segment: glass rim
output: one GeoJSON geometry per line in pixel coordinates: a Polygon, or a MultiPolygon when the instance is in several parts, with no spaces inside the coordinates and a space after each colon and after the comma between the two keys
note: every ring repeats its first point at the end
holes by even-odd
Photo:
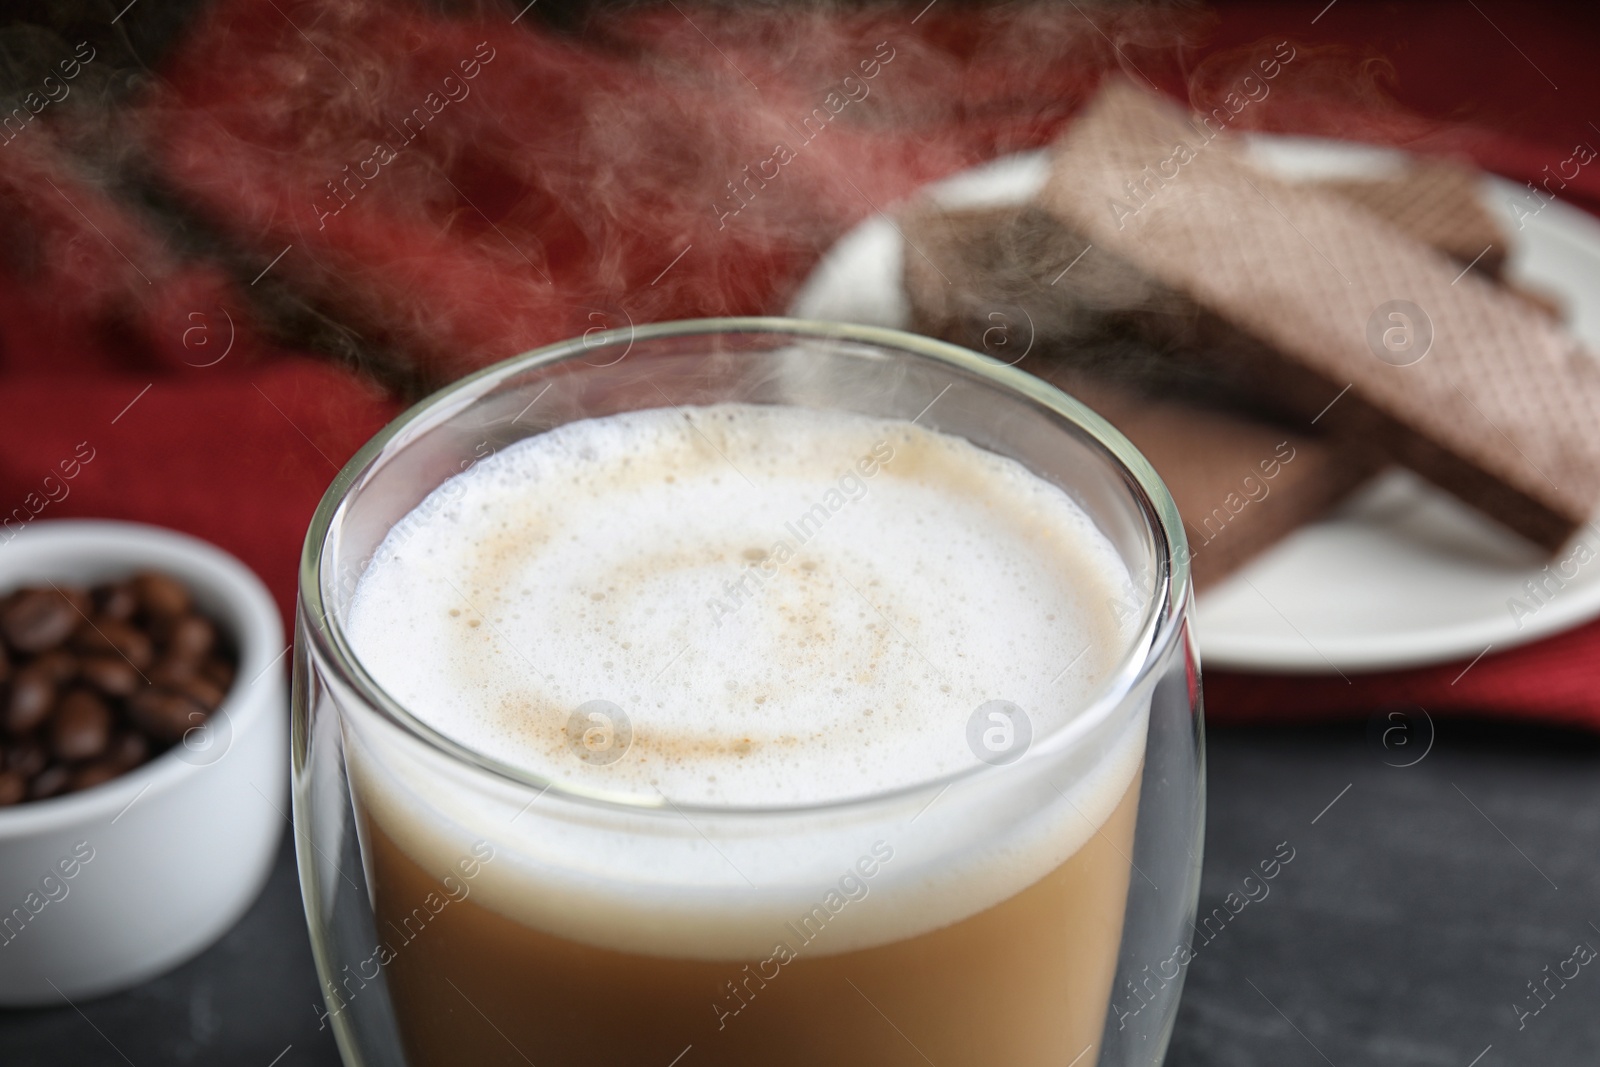
{"type": "MultiPolygon", "coordinates": [[[[848,809],[946,788],[995,768],[984,763],[884,790],[822,801],[764,805],[732,805],[678,802],[658,792],[655,797],[606,790],[538,774],[480,753],[432,727],[392,696],[366,670],[324,595],[329,540],[346,502],[389,449],[420,423],[490,390],[495,383],[530,370],[551,366],[619,344],[679,337],[756,334],[860,344],[905,353],[935,362],[1020,398],[1087,435],[1121,471],[1151,532],[1156,554],[1155,583],[1134,640],[1101,691],[1068,723],[1032,743],[1013,768],[1070,747],[1108,720],[1147,680],[1172,643],[1181,639],[1186,616],[1190,564],[1186,532],[1173,497],[1151,464],[1118,429],[1080,401],[1043,380],[993,358],[947,342],[891,328],[779,317],[721,317],[670,321],[584,335],[527,351],[452,381],[408,407],[368,440],[339,471],[317,505],[302,549],[298,580],[297,633],[316,646],[324,664],[368,707],[393,726],[451,760],[537,792],[625,812],[770,816],[848,809]]],[[[297,668],[306,649],[296,649],[297,668]]]]}

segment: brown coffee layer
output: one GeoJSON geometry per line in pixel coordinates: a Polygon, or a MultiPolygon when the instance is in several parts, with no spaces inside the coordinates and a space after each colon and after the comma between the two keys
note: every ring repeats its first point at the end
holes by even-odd
{"type": "MultiPolygon", "coordinates": [[[[670,1063],[692,1045],[686,1064],[791,1067],[938,1064],[942,1067],[1039,1067],[1096,1063],[1120,945],[1138,799],[1138,776],[1104,825],[1067,861],[1010,899],[950,926],[867,949],[826,955],[827,927],[816,933],[775,923],[771,939],[792,949],[791,957],[724,961],[664,958],[596,948],[522,925],[477,903],[465,878],[442,880],[423,869],[374,821],[364,825],[379,941],[366,974],[384,973],[412,1065],[536,1063],[543,1067],[670,1063]]],[[[346,979],[338,1000],[347,1011],[372,994],[366,981],[346,979]]]]}

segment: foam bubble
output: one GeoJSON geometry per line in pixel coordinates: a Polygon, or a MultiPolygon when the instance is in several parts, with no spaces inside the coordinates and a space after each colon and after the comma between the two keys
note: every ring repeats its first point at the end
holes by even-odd
{"type": "Polygon", "coordinates": [[[475,750],[545,777],[591,787],[703,804],[758,805],[825,801],[906,786],[973,765],[968,725],[975,708],[1001,700],[1025,709],[1037,740],[1083,709],[1129,648],[1133,623],[1112,610],[1130,580],[1113,547],[1069,496],[1011,461],[959,439],[903,422],[786,407],[723,405],[640,411],[569,424],[488,455],[441,487],[393,530],[359,585],[347,622],[351,643],[373,677],[420,719],[475,750]]]}

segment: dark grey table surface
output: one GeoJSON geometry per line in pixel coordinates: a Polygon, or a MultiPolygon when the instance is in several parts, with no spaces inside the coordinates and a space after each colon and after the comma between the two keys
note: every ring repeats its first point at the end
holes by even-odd
{"type": "MultiPolygon", "coordinates": [[[[1216,907],[1253,867],[1286,840],[1296,853],[1264,898],[1245,907],[1198,955],[1190,967],[1169,1067],[1281,1067],[1374,1064],[1402,1067],[1573,1067],[1600,1062],[1600,967],[1583,967],[1534,1014],[1529,981],[1542,981],[1584,941],[1600,949],[1600,740],[1586,736],[1445,722],[1425,758],[1411,767],[1371,740],[1366,724],[1313,729],[1212,731],[1209,741],[1209,808],[1201,913],[1216,907]]],[[[339,1063],[329,1030],[318,1030],[319,1001],[288,840],[269,884],[247,917],[215,947],[177,970],[130,992],[61,1008],[0,1013],[0,1065],[238,1064],[248,1067],[306,1067],[339,1063]]]]}

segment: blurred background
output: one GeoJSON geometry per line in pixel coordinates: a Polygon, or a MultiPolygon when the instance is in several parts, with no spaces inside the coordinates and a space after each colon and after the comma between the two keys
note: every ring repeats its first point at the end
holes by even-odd
{"type": "MultiPolygon", "coordinates": [[[[1585,143],[1600,145],[1599,13],[1576,5],[1479,0],[1168,3],[689,3],[117,0],[8,4],[0,15],[0,503],[7,541],[37,518],[124,518],[183,529],[231,550],[262,576],[288,615],[301,541],[315,504],[345,459],[409,402],[473,369],[561,338],[672,318],[785,312],[828,248],[862,221],[893,210],[923,185],[995,158],[1049,144],[1108,73],[1125,72],[1183,102],[1208,106],[1282,41],[1297,58],[1238,128],[1368,142],[1466,161],[1517,183],[1540,183],[1585,143]],[[40,478],[85,441],[95,453],[63,495],[40,495],[40,478]],[[780,143],[795,146],[775,176],[749,181],[780,143]]],[[[1533,988],[1583,941],[1599,945],[1600,626],[1585,623],[1533,644],[1454,661],[1344,677],[1207,670],[1211,797],[1202,914],[1283,841],[1297,854],[1269,897],[1243,910],[1193,963],[1170,1062],[1177,1066],[1377,1063],[1441,1067],[1592,1063],[1600,1032],[1600,976],[1533,988]]],[[[288,841],[269,888],[245,921],[205,956],[132,992],[70,1008],[0,1013],[0,1063],[337,1063],[318,1000],[288,841]]],[[[1584,211],[1600,210],[1600,167],[1580,166],[1558,195],[1584,211]]]]}

